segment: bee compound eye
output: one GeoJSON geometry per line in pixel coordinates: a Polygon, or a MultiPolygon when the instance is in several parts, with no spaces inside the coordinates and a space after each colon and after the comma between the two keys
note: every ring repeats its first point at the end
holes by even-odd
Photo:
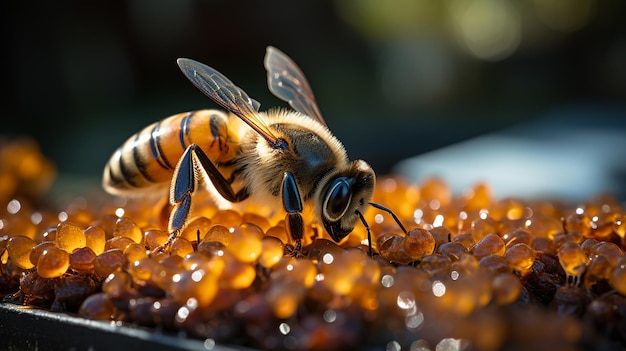
{"type": "Polygon", "coordinates": [[[346,213],[352,197],[351,183],[347,177],[339,177],[333,181],[329,189],[324,205],[323,211],[327,219],[331,221],[337,221],[346,213]]]}

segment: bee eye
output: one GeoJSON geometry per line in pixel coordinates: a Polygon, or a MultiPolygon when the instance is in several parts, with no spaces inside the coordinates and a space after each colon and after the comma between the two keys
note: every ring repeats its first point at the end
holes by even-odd
{"type": "Polygon", "coordinates": [[[341,218],[346,212],[352,196],[351,187],[351,183],[347,177],[340,177],[335,179],[331,185],[326,199],[324,203],[324,213],[328,220],[335,221],[341,218]]]}

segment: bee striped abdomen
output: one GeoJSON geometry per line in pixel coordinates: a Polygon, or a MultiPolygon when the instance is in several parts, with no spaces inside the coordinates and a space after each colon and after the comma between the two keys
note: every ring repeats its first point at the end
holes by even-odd
{"type": "Polygon", "coordinates": [[[104,171],[103,186],[109,193],[130,195],[134,192],[140,193],[142,189],[151,189],[156,186],[165,189],[169,186],[176,164],[187,147],[192,144],[196,144],[205,151],[211,160],[223,159],[229,151],[227,124],[227,115],[220,111],[214,110],[203,110],[177,114],[152,124],[130,137],[122,146],[117,149],[110,159],[104,171]]]}

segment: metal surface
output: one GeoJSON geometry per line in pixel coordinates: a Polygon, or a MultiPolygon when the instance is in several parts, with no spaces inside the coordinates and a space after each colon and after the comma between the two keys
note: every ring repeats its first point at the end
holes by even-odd
{"type": "Polygon", "coordinates": [[[5,303],[0,303],[0,350],[88,350],[92,351],[121,349],[128,350],[212,350],[221,351],[242,350],[244,348],[220,346],[214,344],[211,340],[207,341],[187,338],[183,335],[177,336],[139,327],[118,324],[114,322],[90,320],[62,313],[51,312],[26,306],[22,306],[5,303]]]}

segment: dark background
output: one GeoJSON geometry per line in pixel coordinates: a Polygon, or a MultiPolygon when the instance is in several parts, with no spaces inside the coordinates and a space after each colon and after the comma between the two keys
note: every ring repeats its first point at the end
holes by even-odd
{"type": "Polygon", "coordinates": [[[57,163],[60,173],[98,179],[111,153],[131,134],[155,121],[175,113],[216,106],[187,81],[176,66],[176,57],[190,57],[216,68],[260,102],[262,109],[284,104],[268,92],[262,61],[267,44],[276,46],[294,59],[307,75],[329,127],[343,141],[351,157],[366,159],[380,173],[388,173],[397,161],[473,137],[533,121],[562,108],[588,107],[590,122],[624,129],[626,92],[626,2],[618,0],[454,1],[346,1],[211,1],[189,0],[165,1],[137,0],[133,1],[46,2],[8,1],[2,5],[2,115],[4,123],[0,135],[30,135],[39,142],[44,153],[57,163]],[[593,114],[596,108],[606,112],[599,118],[593,114]]]}

